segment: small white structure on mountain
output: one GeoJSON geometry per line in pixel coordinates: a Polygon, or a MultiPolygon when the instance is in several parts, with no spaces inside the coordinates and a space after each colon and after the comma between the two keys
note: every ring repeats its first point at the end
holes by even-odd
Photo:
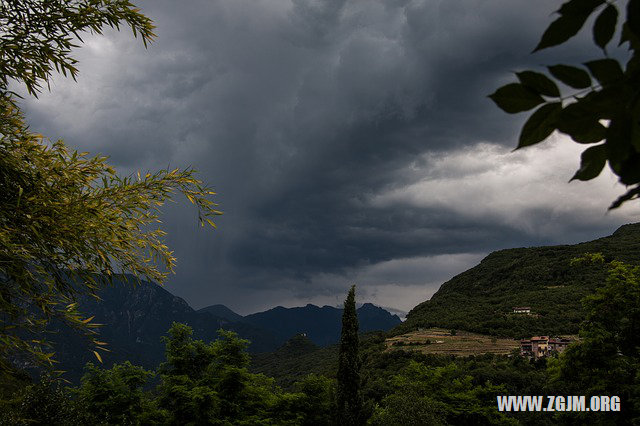
{"type": "Polygon", "coordinates": [[[513,307],[513,313],[515,314],[519,314],[530,315],[531,313],[531,308],[529,307],[513,307]]]}

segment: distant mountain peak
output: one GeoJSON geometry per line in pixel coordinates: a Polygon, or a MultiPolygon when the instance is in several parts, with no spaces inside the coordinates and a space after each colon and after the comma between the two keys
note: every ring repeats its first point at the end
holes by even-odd
{"type": "Polygon", "coordinates": [[[363,304],[360,308],[373,309],[383,309],[377,306],[372,303],[368,302],[364,303],[363,304]]]}
{"type": "Polygon", "coordinates": [[[242,315],[236,313],[226,306],[221,304],[215,304],[198,310],[197,312],[201,314],[204,313],[208,313],[220,318],[233,322],[241,321],[243,317],[242,315]]]}

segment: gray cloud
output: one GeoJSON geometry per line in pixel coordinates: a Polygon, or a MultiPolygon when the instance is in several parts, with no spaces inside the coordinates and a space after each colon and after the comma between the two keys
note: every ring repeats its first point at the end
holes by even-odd
{"type": "Polygon", "coordinates": [[[196,307],[225,302],[242,313],[279,304],[334,300],[336,292],[345,292],[348,280],[362,280],[363,296],[384,305],[409,306],[420,293],[427,298],[439,283],[470,266],[488,251],[505,247],[578,241],[605,234],[634,217],[628,211],[604,216],[605,208],[618,191],[606,176],[594,188],[566,183],[576,165],[567,167],[569,160],[577,161],[576,150],[558,148],[508,156],[523,118],[505,116],[485,97],[510,78],[509,71],[550,63],[589,59],[594,52],[587,33],[569,47],[533,56],[528,54],[549,21],[557,1],[409,1],[303,0],[259,2],[247,0],[201,0],[184,3],[156,0],[139,3],[157,24],[158,39],[147,51],[127,33],[108,32],[106,37],[87,37],[87,44],[78,52],[81,74],[78,83],[57,78],[51,92],[24,103],[33,128],[84,150],[108,154],[122,172],[171,166],[194,166],[218,191],[223,211],[219,231],[204,234],[196,227],[194,212],[183,204],[168,207],[164,214],[170,243],[179,259],[177,274],[168,285],[196,307]],[[443,275],[430,266],[441,257],[460,260],[443,275]]]}

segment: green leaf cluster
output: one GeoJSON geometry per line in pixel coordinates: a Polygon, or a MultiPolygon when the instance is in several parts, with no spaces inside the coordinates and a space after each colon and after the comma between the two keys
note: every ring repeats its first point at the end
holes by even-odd
{"type": "Polygon", "coordinates": [[[385,397],[374,413],[371,423],[375,425],[439,424],[517,424],[517,422],[498,412],[495,406],[495,395],[504,394],[507,390],[502,386],[496,386],[488,382],[478,385],[474,383],[473,377],[454,362],[441,367],[432,367],[412,360],[400,375],[394,376],[393,383],[394,392],[385,397]]]}
{"type": "Polygon", "coordinates": [[[214,192],[197,179],[193,170],[163,170],[125,177],[118,176],[105,157],[70,151],[62,141],[52,141],[30,131],[8,85],[13,80],[26,86],[28,93],[36,96],[43,83],[48,83],[54,69],[75,78],[77,71],[71,50],[84,32],[102,33],[105,27],[129,26],[135,36],[140,35],[145,44],[154,38],[152,21],[127,0],[19,0],[0,3],[0,181],[0,377],[13,371],[10,360],[54,364],[54,352],[43,333],[45,325],[55,318],[83,332],[95,344],[94,353],[99,362],[106,345],[97,339],[96,324],[79,313],[77,300],[78,293],[97,297],[96,289],[110,283],[115,274],[130,272],[136,277],[162,282],[173,270],[176,260],[164,241],[165,232],[158,227],[160,207],[180,192],[198,208],[200,224],[215,227],[213,219],[220,213],[212,199],[214,192]]]}
{"type": "Polygon", "coordinates": [[[569,0],[563,4],[557,12],[559,17],[551,23],[533,52],[565,43],[578,33],[592,14],[597,14],[592,30],[594,43],[602,49],[605,57],[586,62],[580,66],[558,64],[547,67],[547,73],[530,70],[515,73],[519,82],[508,84],[496,90],[490,97],[506,113],[519,113],[537,108],[528,118],[521,130],[517,149],[537,144],[548,138],[556,130],[571,137],[573,141],[582,144],[598,144],[586,148],[582,153],[580,167],[571,179],[586,181],[598,176],[607,163],[622,184],[633,187],[611,204],[610,209],[617,208],[625,202],[640,196],[640,23],[640,0],[628,0],[626,10],[626,16],[623,20],[615,3],[602,0],[569,0]],[[629,57],[625,65],[607,55],[606,49],[619,27],[621,36],[619,45],[628,45],[629,57]],[[558,83],[575,90],[565,92],[560,90],[558,83]]]}
{"type": "Polygon", "coordinates": [[[115,274],[130,272],[136,277],[162,282],[173,270],[176,260],[164,242],[165,232],[159,228],[159,208],[179,191],[184,194],[198,207],[203,223],[219,213],[210,197],[214,193],[196,178],[192,170],[165,170],[136,177],[119,177],[103,157],[91,157],[84,153],[70,152],[61,141],[51,143],[39,135],[29,132],[18,111],[0,97],[0,112],[5,113],[0,118],[0,280],[0,311],[3,315],[0,324],[0,370],[8,371],[7,359],[16,353],[27,351],[41,361],[51,362],[53,354],[40,332],[52,318],[57,318],[88,335],[95,344],[97,359],[106,346],[97,339],[96,324],[81,315],[75,298],[78,293],[94,295],[99,287],[110,283],[115,274]]]}
{"type": "Polygon", "coordinates": [[[49,86],[50,78],[54,70],[75,79],[78,72],[76,66],[77,60],[71,56],[72,49],[78,47],[83,33],[102,34],[105,27],[109,27],[119,29],[122,24],[129,26],[135,36],[140,35],[145,46],[155,38],[153,22],[144,15],[128,0],[21,0],[0,2],[0,26],[2,30],[0,37],[0,90],[6,94],[10,79],[24,84],[29,94],[35,96],[41,89],[43,83],[49,86]]]}
{"type": "Polygon", "coordinates": [[[45,375],[37,382],[23,387],[2,401],[0,401],[0,425],[27,426],[36,424],[80,426],[96,424],[95,419],[85,408],[79,400],[74,400],[59,381],[55,381],[45,375]]]}
{"type": "Polygon", "coordinates": [[[286,394],[277,387],[272,379],[260,374],[249,373],[249,356],[246,351],[248,341],[237,337],[235,333],[219,329],[220,339],[210,343],[191,339],[192,329],[184,324],[174,323],[166,340],[166,362],[159,367],[159,374],[162,381],[158,388],[158,405],[166,413],[166,424],[184,425],[189,424],[297,424],[300,416],[296,409],[303,397],[299,394],[286,394]]]}
{"type": "Polygon", "coordinates": [[[90,363],[85,366],[85,373],[78,388],[72,389],[73,400],[93,417],[94,421],[107,424],[160,424],[163,419],[162,413],[158,412],[157,404],[149,393],[143,389],[155,375],[127,361],[122,364],[117,364],[108,370],[97,367],[90,363]]]}

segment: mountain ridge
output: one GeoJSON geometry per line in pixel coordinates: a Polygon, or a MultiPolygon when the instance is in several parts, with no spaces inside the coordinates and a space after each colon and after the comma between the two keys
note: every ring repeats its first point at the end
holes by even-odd
{"type": "MultiPolygon", "coordinates": [[[[294,335],[304,334],[315,344],[319,346],[326,346],[338,342],[341,328],[342,309],[325,305],[321,307],[311,304],[301,307],[287,308],[280,306],[262,312],[246,315],[243,321],[268,330],[276,335],[281,336],[286,340],[294,335]]],[[[381,330],[388,330],[401,323],[400,317],[370,303],[366,303],[356,310],[361,332],[381,330]]]]}
{"type": "MultiPolygon", "coordinates": [[[[153,369],[164,360],[164,343],[162,338],[174,322],[184,323],[192,327],[194,338],[209,341],[216,340],[219,328],[236,332],[242,338],[250,340],[249,353],[262,353],[274,351],[298,333],[285,327],[287,321],[279,321],[284,328],[280,329],[269,323],[264,324],[260,317],[252,323],[223,305],[215,305],[195,311],[184,299],[170,293],[162,286],[151,282],[143,281],[134,285],[135,280],[132,276],[126,281],[117,276],[112,284],[99,290],[100,301],[86,295],[79,298],[80,311],[87,316],[94,316],[94,323],[105,324],[99,330],[99,340],[107,342],[110,352],[101,354],[106,367],[128,360],[147,369],[153,369]],[[239,321],[230,320],[240,317],[239,321]]],[[[68,372],[66,378],[76,381],[81,377],[83,366],[88,362],[97,362],[85,338],[61,323],[52,323],[49,329],[57,360],[61,362],[58,368],[68,372]]],[[[322,345],[335,343],[340,333],[341,310],[331,307],[311,309],[300,307],[308,319],[335,339],[324,339],[322,345]],[[314,316],[315,311],[324,309],[331,315],[314,316]],[[327,321],[327,317],[335,317],[337,321],[327,321]]],[[[392,315],[375,307],[368,307],[363,312],[364,324],[381,324],[377,316],[392,315]]],[[[395,326],[394,322],[384,326],[386,331],[395,326]]],[[[284,312],[289,312],[289,308],[280,308],[284,312]]],[[[294,316],[290,321],[298,322],[294,316]]]]}

